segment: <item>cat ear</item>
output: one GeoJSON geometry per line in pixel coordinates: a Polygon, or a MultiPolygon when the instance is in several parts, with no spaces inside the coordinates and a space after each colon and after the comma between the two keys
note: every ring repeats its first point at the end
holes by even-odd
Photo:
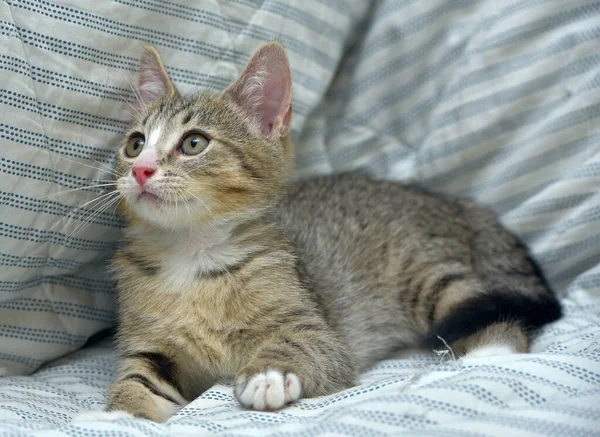
{"type": "Polygon", "coordinates": [[[266,138],[278,138],[286,135],[289,129],[292,111],[291,103],[292,85],[291,74],[288,59],[283,47],[278,42],[272,42],[261,46],[248,63],[244,70],[235,83],[225,90],[223,94],[230,98],[245,110],[247,114],[254,118],[258,123],[261,131],[266,138]]]}
{"type": "Polygon", "coordinates": [[[173,96],[177,96],[177,91],[173,83],[170,79],[157,50],[153,47],[148,45],[144,47],[140,61],[140,72],[138,88],[143,105],[147,105],[160,97],[167,95],[173,96]]]}

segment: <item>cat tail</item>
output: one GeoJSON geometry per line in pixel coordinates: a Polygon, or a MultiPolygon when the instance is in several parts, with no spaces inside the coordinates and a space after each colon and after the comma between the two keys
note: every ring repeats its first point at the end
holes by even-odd
{"type": "Polygon", "coordinates": [[[457,348],[459,354],[469,353],[473,350],[491,345],[506,345],[514,352],[526,352],[528,347],[528,334],[534,330],[544,325],[558,320],[562,314],[561,306],[556,296],[551,292],[530,296],[516,290],[506,289],[494,289],[482,294],[468,298],[432,325],[426,335],[422,338],[421,346],[428,349],[439,349],[450,345],[457,348]]]}
{"type": "Polygon", "coordinates": [[[426,348],[443,348],[449,344],[457,354],[471,353],[477,349],[501,345],[505,351],[528,352],[530,334],[541,326],[558,320],[562,314],[561,305],[539,266],[532,257],[526,245],[516,237],[505,230],[492,212],[479,208],[471,201],[464,203],[465,211],[464,215],[471,229],[472,237],[470,243],[473,250],[473,272],[480,281],[481,289],[456,304],[432,323],[422,342],[426,348]]]}

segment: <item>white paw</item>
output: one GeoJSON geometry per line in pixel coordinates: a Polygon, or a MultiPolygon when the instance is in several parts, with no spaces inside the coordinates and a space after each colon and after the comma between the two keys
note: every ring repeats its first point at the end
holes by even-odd
{"type": "Polygon", "coordinates": [[[485,346],[474,349],[466,354],[463,358],[464,359],[487,357],[507,355],[513,354],[516,352],[511,346],[507,345],[494,344],[490,344],[485,346]]]}
{"type": "Polygon", "coordinates": [[[76,415],[73,419],[74,422],[102,421],[111,421],[119,419],[128,418],[134,418],[134,416],[124,411],[112,411],[108,412],[104,411],[89,411],[76,415]]]}
{"type": "Polygon", "coordinates": [[[238,399],[243,406],[259,410],[275,410],[281,408],[288,403],[298,400],[301,394],[301,383],[298,377],[294,374],[290,373],[285,376],[280,372],[275,370],[269,370],[264,373],[258,373],[249,378],[243,377],[238,378],[235,385],[235,392],[238,399]]]}

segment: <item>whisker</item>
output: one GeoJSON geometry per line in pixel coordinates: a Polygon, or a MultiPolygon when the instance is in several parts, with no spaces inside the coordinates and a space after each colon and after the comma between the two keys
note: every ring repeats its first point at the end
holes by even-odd
{"type": "Polygon", "coordinates": [[[189,232],[191,238],[192,227],[191,226],[193,220],[191,212],[189,205],[189,201],[183,195],[182,198],[187,209],[189,217],[189,222],[190,226],[189,227],[189,232]]]}
{"type": "Polygon", "coordinates": [[[193,193],[185,188],[183,188],[187,193],[199,201],[204,207],[211,216],[214,220],[215,218],[211,210],[202,199],[201,199],[193,193]]]}
{"type": "Polygon", "coordinates": [[[132,104],[128,98],[127,98],[122,94],[119,91],[115,90],[116,93],[120,96],[122,100],[126,103],[133,109],[134,113],[135,114],[131,114],[131,113],[127,111],[133,118],[136,118],[141,115],[138,109],[132,104]]]}
{"type": "Polygon", "coordinates": [[[93,161],[100,165],[104,167],[110,172],[116,176],[118,177],[117,174],[117,172],[110,166],[109,165],[96,160],[96,159],[91,158],[93,161]]]}
{"type": "Polygon", "coordinates": [[[116,197],[106,201],[102,206],[92,214],[84,221],[77,226],[71,233],[67,238],[67,240],[82,232],[93,223],[93,220],[99,216],[107,210],[119,200],[120,196],[120,193],[116,193],[119,195],[116,197]]]}
{"type": "Polygon", "coordinates": [[[92,166],[87,164],[76,161],[66,158],[67,157],[57,155],[56,157],[60,158],[73,163],[87,167],[92,169],[110,173],[115,176],[118,177],[120,176],[113,170],[108,170],[97,167],[92,166]]]}
{"type": "MultiPolygon", "coordinates": [[[[234,212],[234,211],[231,207],[227,206],[224,202],[219,199],[216,199],[216,198],[212,200],[214,200],[220,204],[221,205],[225,207],[226,207],[229,212],[234,212]]],[[[188,190],[186,190],[189,194],[193,196],[193,193],[188,190]]],[[[196,199],[201,200],[197,198],[199,197],[194,196],[196,199]]],[[[218,186],[217,188],[219,188],[218,186]]]]}
{"type": "Polygon", "coordinates": [[[113,186],[117,186],[117,183],[102,183],[104,184],[93,185],[70,189],[64,190],[50,194],[50,195],[40,197],[40,199],[46,199],[57,196],[62,195],[66,193],[94,188],[113,186]]]}
{"type": "Polygon", "coordinates": [[[204,182],[196,181],[185,181],[186,185],[189,186],[201,186],[199,187],[206,186],[211,187],[219,189],[223,187],[222,186],[214,184],[204,182]]]}
{"type": "MultiPolygon", "coordinates": [[[[108,106],[116,110],[118,110],[124,112],[129,115],[132,119],[136,119],[136,115],[132,113],[128,110],[120,106],[114,105],[108,103],[104,103],[108,106]]],[[[125,103],[131,104],[129,102],[125,101],[125,103]]]]}
{"type": "Polygon", "coordinates": [[[125,76],[127,82],[131,88],[140,106],[140,108],[142,108],[146,105],[143,104],[143,100],[141,94],[135,85],[133,79],[130,74],[129,74],[125,76]]]}
{"type": "Polygon", "coordinates": [[[61,219],[54,224],[49,230],[52,230],[59,225],[63,223],[65,219],[73,218],[73,215],[78,211],[84,208],[89,204],[95,202],[99,201],[103,201],[111,198],[110,195],[120,194],[115,190],[104,194],[97,197],[87,202],[82,205],[78,206],[73,209],[61,219]]]}

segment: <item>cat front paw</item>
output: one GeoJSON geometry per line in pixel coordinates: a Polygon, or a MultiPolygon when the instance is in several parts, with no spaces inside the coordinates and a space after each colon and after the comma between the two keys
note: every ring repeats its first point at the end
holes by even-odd
{"type": "Polygon", "coordinates": [[[239,402],[245,407],[263,411],[270,411],[279,409],[291,402],[298,400],[301,395],[301,383],[297,375],[290,373],[284,375],[279,371],[270,369],[265,372],[256,373],[248,377],[243,375],[237,378],[234,389],[234,393],[239,402]]]}

